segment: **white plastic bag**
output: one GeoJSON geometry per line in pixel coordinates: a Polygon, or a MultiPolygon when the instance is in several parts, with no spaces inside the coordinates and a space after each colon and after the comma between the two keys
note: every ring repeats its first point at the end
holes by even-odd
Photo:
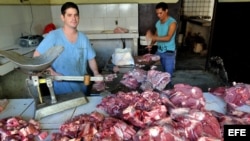
{"type": "Polygon", "coordinates": [[[112,60],[111,60],[113,64],[118,66],[129,65],[134,65],[134,60],[131,53],[131,49],[127,48],[123,49],[121,48],[118,48],[114,50],[116,51],[112,54],[112,60]]]}

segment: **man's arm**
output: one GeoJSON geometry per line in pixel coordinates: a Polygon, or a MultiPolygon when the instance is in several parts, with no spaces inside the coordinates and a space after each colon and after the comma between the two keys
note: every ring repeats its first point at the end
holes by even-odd
{"type": "Polygon", "coordinates": [[[93,59],[92,59],[88,61],[90,68],[92,71],[94,75],[95,76],[100,75],[98,69],[97,63],[94,57],[93,59]]]}
{"type": "Polygon", "coordinates": [[[156,35],[152,37],[152,39],[154,42],[159,41],[170,41],[173,36],[175,32],[177,27],[177,23],[176,22],[172,22],[174,23],[170,24],[168,32],[166,36],[162,37],[160,37],[156,35]]]}
{"type": "MultiPolygon", "coordinates": [[[[50,73],[50,75],[62,75],[56,72],[50,67],[48,69],[47,67],[47,71],[51,72],[50,73]]],[[[33,57],[37,57],[41,55],[40,54],[36,49],[33,54],[33,57]]]]}

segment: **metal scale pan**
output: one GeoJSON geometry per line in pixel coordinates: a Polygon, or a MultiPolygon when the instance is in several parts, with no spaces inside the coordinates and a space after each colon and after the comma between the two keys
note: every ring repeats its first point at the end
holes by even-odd
{"type": "MultiPolygon", "coordinates": [[[[43,97],[40,92],[40,86],[39,88],[40,82],[40,81],[37,75],[38,80],[38,84],[36,86],[34,82],[34,84],[37,88],[37,92],[31,95],[33,95],[35,99],[39,98],[40,102],[42,101],[42,103],[38,103],[38,100],[36,100],[36,106],[35,119],[40,119],[47,116],[78,106],[84,104],[89,103],[84,95],[85,94],[79,93],[81,92],[74,94],[68,94],[61,96],[55,96],[54,92],[53,91],[53,87],[51,87],[52,89],[50,95],[55,97],[56,100],[55,103],[52,103],[52,98],[48,96],[43,97]]],[[[11,61],[15,63],[21,69],[25,70],[25,71],[38,73],[43,71],[50,67],[50,66],[53,62],[62,52],[64,48],[61,46],[56,46],[49,49],[43,54],[37,57],[28,57],[24,56],[12,51],[4,51],[0,50],[0,56],[3,56],[7,58],[11,61]]]]}
{"type": "Polygon", "coordinates": [[[56,46],[54,47],[53,47],[48,50],[43,54],[37,57],[32,57],[34,58],[24,56],[17,53],[13,51],[8,51],[0,50],[0,56],[3,56],[7,58],[11,61],[13,62],[19,67],[24,70],[34,72],[39,72],[44,70],[48,68],[56,58],[60,55],[64,48],[61,46],[56,46]]]}

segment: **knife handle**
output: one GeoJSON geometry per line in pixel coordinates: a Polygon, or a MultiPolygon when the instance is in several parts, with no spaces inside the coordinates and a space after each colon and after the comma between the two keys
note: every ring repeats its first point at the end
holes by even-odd
{"type": "Polygon", "coordinates": [[[87,87],[90,83],[90,75],[84,75],[84,83],[87,87]]]}

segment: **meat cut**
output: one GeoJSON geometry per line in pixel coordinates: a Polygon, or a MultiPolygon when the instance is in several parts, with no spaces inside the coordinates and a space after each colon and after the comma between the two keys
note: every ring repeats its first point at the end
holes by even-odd
{"type": "Polygon", "coordinates": [[[135,69],[124,74],[123,78],[120,82],[124,85],[134,90],[137,88],[144,90],[142,91],[151,90],[157,89],[156,90],[162,91],[170,81],[170,74],[166,72],[156,71],[158,70],[152,70],[146,71],[139,68],[135,68],[135,69]]]}

